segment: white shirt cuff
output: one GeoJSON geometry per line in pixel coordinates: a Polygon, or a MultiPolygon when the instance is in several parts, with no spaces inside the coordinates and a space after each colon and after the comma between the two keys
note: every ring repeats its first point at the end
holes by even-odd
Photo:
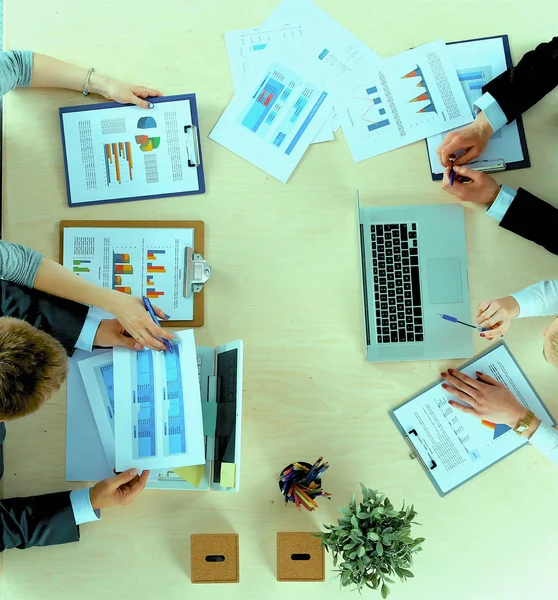
{"type": "Polygon", "coordinates": [[[486,214],[499,222],[503,219],[509,207],[517,195],[517,191],[502,185],[497,197],[487,211],[486,214]]]}
{"type": "Polygon", "coordinates": [[[96,314],[94,310],[90,308],[85,320],[80,334],[75,344],[75,348],[86,351],[92,352],[94,340],[99,326],[103,318],[96,314]]]}
{"type": "Polygon", "coordinates": [[[548,316],[555,315],[558,311],[558,280],[544,280],[514,293],[510,294],[518,303],[520,310],[518,318],[548,316]]]}
{"type": "Polygon", "coordinates": [[[85,523],[99,520],[101,515],[100,510],[93,510],[90,498],[90,488],[84,488],[71,491],[70,498],[75,521],[78,526],[85,523]]]}
{"type": "Polygon", "coordinates": [[[549,425],[541,422],[538,427],[529,440],[530,443],[551,460],[558,463],[558,431],[549,425]]]}
{"type": "Polygon", "coordinates": [[[473,104],[473,107],[481,110],[492,127],[494,132],[503,127],[507,122],[507,118],[505,114],[498,103],[490,93],[486,92],[473,104]]]}

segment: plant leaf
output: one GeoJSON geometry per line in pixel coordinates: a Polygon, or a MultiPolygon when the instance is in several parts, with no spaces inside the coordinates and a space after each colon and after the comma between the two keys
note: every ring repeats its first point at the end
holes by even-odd
{"type": "Polygon", "coordinates": [[[358,527],[359,527],[357,518],[353,515],[350,521],[353,528],[358,529],[358,527]]]}
{"type": "Polygon", "coordinates": [[[373,531],[369,531],[368,534],[368,538],[374,541],[378,541],[380,538],[378,534],[377,533],[373,531]]]}
{"type": "Polygon", "coordinates": [[[376,554],[377,552],[378,556],[382,556],[383,554],[383,546],[381,542],[379,540],[376,544],[376,554]]]}
{"type": "Polygon", "coordinates": [[[365,550],[364,546],[360,546],[357,551],[358,558],[364,556],[365,552],[365,550]]]}
{"type": "Polygon", "coordinates": [[[388,587],[384,582],[381,587],[381,595],[385,600],[389,594],[389,589],[388,587]]]}

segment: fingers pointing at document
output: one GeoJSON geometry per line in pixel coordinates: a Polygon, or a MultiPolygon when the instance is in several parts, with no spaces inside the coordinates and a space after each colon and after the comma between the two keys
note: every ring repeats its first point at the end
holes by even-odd
{"type": "Polygon", "coordinates": [[[489,376],[479,372],[475,373],[479,379],[474,379],[457,370],[449,369],[447,373],[441,373],[446,382],[441,386],[461,402],[449,400],[450,405],[460,411],[494,423],[502,423],[514,428],[526,414],[527,410],[504,385],[489,376]]]}

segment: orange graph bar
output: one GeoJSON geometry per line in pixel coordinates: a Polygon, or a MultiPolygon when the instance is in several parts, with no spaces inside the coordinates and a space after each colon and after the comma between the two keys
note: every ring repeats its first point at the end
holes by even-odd
{"type": "Polygon", "coordinates": [[[489,428],[494,430],[496,426],[495,425],[495,424],[489,421],[485,420],[481,420],[481,424],[489,428]]]}
{"type": "Polygon", "coordinates": [[[127,156],[129,171],[130,182],[131,180],[132,182],[132,158],[131,147],[130,142],[126,142],[125,144],[127,156]]]}
{"type": "Polygon", "coordinates": [[[118,153],[117,147],[117,143],[113,144],[113,149],[115,160],[116,179],[120,184],[121,182],[120,169],[118,153]]]}
{"type": "Polygon", "coordinates": [[[114,288],[116,291],[128,294],[131,294],[132,292],[131,287],[123,286],[125,287],[118,286],[114,288]]]}
{"type": "Polygon", "coordinates": [[[106,144],[108,158],[111,164],[112,164],[112,159],[111,146],[110,144],[106,144]]]}
{"type": "Polygon", "coordinates": [[[164,266],[149,266],[148,264],[147,268],[147,272],[150,273],[166,273],[166,270],[164,266]]]}
{"type": "Polygon", "coordinates": [[[132,265],[120,264],[116,264],[115,267],[115,273],[122,274],[133,274],[133,269],[132,265]]]}
{"type": "Polygon", "coordinates": [[[148,260],[156,260],[156,255],[150,254],[148,254],[147,257],[148,260]]]}
{"type": "Polygon", "coordinates": [[[122,283],[122,277],[120,276],[115,276],[114,279],[114,284],[117,285],[121,285],[122,283]]]}
{"type": "Polygon", "coordinates": [[[119,154],[121,157],[125,157],[124,150],[124,145],[121,141],[119,144],[119,154]]]}
{"type": "Polygon", "coordinates": [[[157,299],[161,296],[164,296],[164,292],[147,292],[147,297],[150,299],[157,299]]]}

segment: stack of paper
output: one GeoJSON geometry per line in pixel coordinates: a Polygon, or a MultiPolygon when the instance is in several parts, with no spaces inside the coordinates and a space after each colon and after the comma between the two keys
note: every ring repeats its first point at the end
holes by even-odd
{"type": "Polygon", "coordinates": [[[283,182],[287,181],[310,144],[333,139],[333,132],[341,125],[355,161],[359,161],[471,122],[471,110],[444,42],[436,41],[384,60],[367,46],[309,0],[284,0],[259,28],[230,32],[225,35],[235,95],[209,137],[283,182]]]}
{"type": "Polygon", "coordinates": [[[162,470],[205,464],[205,452],[200,390],[197,369],[195,340],[192,330],[175,333],[181,342],[173,346],[173,351],[159,352],[148,350],[137,352],[121,348],[80,361],[78,365],[108,464],[120,471],[130,468],[162,470]]]}

